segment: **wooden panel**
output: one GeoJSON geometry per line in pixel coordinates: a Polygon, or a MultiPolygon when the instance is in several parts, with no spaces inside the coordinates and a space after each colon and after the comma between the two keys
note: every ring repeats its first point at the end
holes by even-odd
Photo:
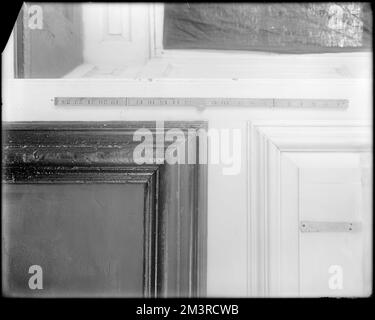
{"type": "Polygon", "coordinates": [[[106,30],[104,31],[103,40],[106,41],[131,41],[131,19],[130,8],[129,4],[123,4],[107,4],[106,11],[104,17],[104,22],[106,25],[106,30]]]}
{"type": "Polygon", "coordinates": [[[148,6],[143,4],[134,4],[120,3],[116,4],[96,3],[85,3],[82,8],[82,14],[85,30],[85,36],[83,40],[83,45],[85,49],[84,56],[84,61],[97,67],[92,71],[98,73],[100,78],[107,77],[112,77],[119,73],[137,72],[137,66],[144,64],[149,58],[150,31],[148,26],[149,20],[148,6]]]}
{"type": "Polygon", "coordinates": [[[3,220],[5,225],[4,244],[6,255],[6,292],[18,296],[122,296],[143,296],[143,253],[144,235],[143,229],[144,219],[144,189],[143,185],[115,184],[13,184],[5,186],[5,202],[3,220]],[[43,290],[29,290],[28,281],[31,276],[28,272],[31,265],[39,265],[43,271],[43,290]]]}
{"type": "Polygon", "coordinates": [[[365,239],[365,235],[362,228],[351,232],[326,231],[309,233],[303,232],[300,227],[302,221],[333,223],[353,222],[363,224],[369,224],[368,216],[360,210],[361,187],[360,182],[359,153],[339,152],[298,152],[284,152],[281,157],[281,161],[285,164],[281,172],[283,183],[281,187],[281,210],[282,222],[280,226],[283,261],[282,266],[280,293],[285,295],[300,296],[360,296],[365,294],[364,285],[368,273],[364,271],[364,266],[367,262],[368,257],[363,254],[370,244],[365,239]],[[338,266],[344,270],[344,287],[340,289],[331,289],[329,280],[331,276],[330,269],[338,266]]]}
{"type": "Polygon", "coordinates": [[[249,262],[249,285],[253,296],[360,296],[367,295],[370,291],[366,282],[370,279],[368,250],[371,246],[369,239],[370,230],[366,226],[370,225],[371,219],[368,213],[369,200],[364,200],[363,176],[360,161],[362,153],[370,151],[371,145],[371,127],[359,123],[340,121],[333,122],[299,121],[267,122],[252,123],[250,130],[250,157],[249,174],[250,188],[249,209],[250,251],[249,256],[254,260],[249,262]],[[300,229],[300,221],[360,222],[365,228],[359,232],[345,233],[303,233],[300,229]],[[347,287],[339,290],[331,289],[329,282],[331,274],[330,267],[338,265],[344,268],[347,287]]]}
{"type": "Polygon", "coordinates": [[[108,21],[107,22],[108,34],[111,35],[121,35],[122,33],[121,9],[118,5],[117,5],[109,5],[107,9],[107,17],[108,21]]]}
{"type": "MultiPolygon", "coordinates": [[[[353,222],[365,224],[369,223],[364,214],[360,209],[361,195],[361,174],[359,164],[359,154],[353,154],[337,153],[333,154],[327,153],[322,155],[310,153],[305,156],[304,166],[300,170],[300,188],[298,196],[300,203],[300,220],[324,221],[333,222],[353,222]],[[331,162],[340,161],[347,164],[347,168],[332,168],[329,161],[324,161],[330,156],[331,162]]],[[[363,255],[365,247],[369,245],[364,242],[363,232],[359,230],[355,232],[333,232],[311,233],[300,233],[300,268],[301,272],[300,295],[305,296],[360,296],[364,294],[364,282],[365,274],[363,268],[367,258],[363,255]],[[332,276],[329,269],[333,266],[339,266],[343,272],[342,288],[330,287],[329,281],[332,276]]]]}
{"type": "Polygon", "coordinates": [[[30,4],[25,4],[18,18],[16,43],[18,78],[60,78],[72,70],[83,62],[83,54],[82,24],[81,5],[63,4],[53,4],[34,3],[30,4]]]}
{"type": "MultiPolygon", "coordinates": [[[[150,163],[158,163],[137,165],[133,152],[139,141],[134,141],[134,132],[141,127],[150,131],[155,139],[157,125],[153,122],[131,122],[91,123],[87,122],[57,123],[20,123],[4,124],[3,182],[11,184],[42,184],[46,183],[59,184],[131,184],[142,185],[144,192],[143,235],[144,248],[143,255],[143,295],[147,297],[152,296],[205,296],[206,284],[206,195],[207,182],[206,165],[169,165],[162,159],[157,161],[157,154],[153,153],[150,163]]],[[[164,122],[164,133],[171,128],[180,128],[187,140],[187,131],[206,128],[205,122],[164,122]]],[[[199,157],[198,139],[195,144],[186,143],[186,155],[199,157]]],[[[167,148],[171,141],[161,148],[167,148]]],[[[156,149],[157,143],[151,145],[156,149]]],[[[2,273],[5,281],[6,274],[2,273]]]]}

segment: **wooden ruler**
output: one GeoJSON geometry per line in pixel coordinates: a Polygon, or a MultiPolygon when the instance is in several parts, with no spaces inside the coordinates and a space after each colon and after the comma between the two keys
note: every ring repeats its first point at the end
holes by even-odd
{"type": "Polygon", "coordinates": [[[217,106],[240,107],[255,107],[278,108],[332,108],[345,109],[349,106],[349,101],[345,99],[272,99],[242,98],[200,98],[192,97],[188,98],[180,97],[54,97],[54,104],[57,106],[172,106],[170,107],[179,106],[196,107],[201,108],[217,106]]]}

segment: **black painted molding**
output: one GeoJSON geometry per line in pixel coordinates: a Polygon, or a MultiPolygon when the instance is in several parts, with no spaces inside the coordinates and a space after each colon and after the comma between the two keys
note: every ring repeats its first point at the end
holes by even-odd
{"type": "MultiPolygon", "coordinates": [[[[140,128],[148,129],[156,136],[155,122],[130,122],[47,122],[3,123],[3,183],[139,183],[145,185],[144,264],[144,297],[193,297],[206,295],[206,252],[207,230],[207,165],[199,164],[187,164],[171,165],[166,163],[146,165],[137,165],[133,159],[133,151],[140,141],[133,141],[133,133],[140,128]]],[[[186,122],[164,122],[165,131],[171,128],[180,128],[185,134],[189,130],[206,129],[206,122],[186,122]]],[[[188,146],[186,152],[199,156],[198,140],[194,147],[188,146]]]]}

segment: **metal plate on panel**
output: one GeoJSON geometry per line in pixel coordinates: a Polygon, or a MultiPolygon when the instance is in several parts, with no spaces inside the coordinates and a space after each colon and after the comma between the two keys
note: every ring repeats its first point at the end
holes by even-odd
{"type": "Polygon", "coordinates": [[[360,231],[362,225],[358,222],[338,222],[316,221],[301,221],[300,226],[301,233],[302,232],[355,232],[360,231]]]}

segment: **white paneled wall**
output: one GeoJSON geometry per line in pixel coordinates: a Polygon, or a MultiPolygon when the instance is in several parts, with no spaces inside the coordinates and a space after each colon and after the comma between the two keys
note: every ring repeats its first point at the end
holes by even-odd
{"type": "MultiPolygon", "coordinates": [[[[208,296],[220,296],[330,294],[325,281],[327,264],[341,264],[349,275],[342,295],[364,295],[369,293],[368,281],[369,265],[363,258],[370,251],[368,230],[361,234],[300,234],[297,223],[302,219],[360,219],[365,227],[368,219],[365,214],[370,208],[369,183],[364,188],[359,173],[367,172],[360,160],[363,152],[371,152],[367,137],[365,148],[356,140],[362,129],[352,129],[353,124],[359,127],[372,123],[372,82],[369,76],[371,56],[346,55],[343,61],[332,56],[323,63],[319,57],[299,58],[257,54],[255,58],[251,56],[239,60],[237,55],[202,59],[199,55],[189,56],[189,63],[182,63],[185,58],[169,56],[166,60],[156,56],[147,63],[154,66],[142,75],[154,72],[154,76],[129,79],[80,79],[18,80],[12,79],[11,70],[4,75],[2,121],[56,121],[207,120],[210,128],[225,129],[239,129],[242,137],[241,170],[239,175],[223,175],[224,165],[210,165],[208,172],[208,296]],[[237,107],[212,107],[204,109],[189,107],[57,107],[52,103],[55,96],[176,97],[216,97],[349,99],[349,108],[345,110],[326,109],[272,109],[237,107]],[[254,136],[248,134],[248,121],[252,123],[272,121],[275,132],[262,131],[266,140],[269,133],[276,144],[268,144],[267,159],[280,159],[266,169],[262,151],[253,149],[251,142],[254,136]],[[277,190],[270,190],[270,196],[278,200],[269,202],[266,210],[262,189],[252,189],[252,174],[259,175],[261,170],[277,177],[268,183],[277,186],[277,190]],[[277,146],[279,133],[284,135],[285,129],[292,145],[295,137],[300,138],[299,148],[284,151],[277,146]],[[320,138],[316,145],[332,142],[324,151],[315,149],[303,150],[310,140],[320,138]],[[235,78],[233,70],[249,69],[243,77],[235,78]],[[349,136],[342,142],[333,139],[335,133],[349,136]],[[359,74],[349,66],[353,64],[361,66],[359,74]],[[184,79],[184,70],[188,70],[190,79],[184,79]],[[299,131],[287,130],[297,124],[299,131]],[[283,212],[274,218],[271,212],[283,212]],[[225,68],[229,62],[234,68],[225,68]],[[270,213],[265,221],[265,212],[270,213]]],[[[144,63],[150,56],[150,50],[149,15],[140,4],[118,10],[100,7],[93,3],[84,10],[86,62],[97,65],[107,65],[109,60],[115,65],[144,63]]],[[[2,58],[11,60],[11,41],[2,58]]]]}
{"type": "Polygon", "coordinates": [[[361,157],[371,151],[371,128],[355,122],[339,121],[264,121],[250,123],[249,143],[250,147],[249,177],[250,185],[249,211],[250,219],[249,223],[250,271],[253,277],[253,289],[255,295],[276,296],[351,296],[369,295],[368,285],[372,276],[367,267],[372,258],[368,253],[372,243],[367,240],[371,219],[370,212],[363,207],[363,186],[361,157]],[[334,223],[353,223],[360,228],[340,232],[327,230],[310,232],[306,232],[302,224],[319,222],[324,225],[334,223]],[[342,286],[336,288],[330,285],[335,268],[342,274],[342,286]]]}
{"type": "Polygon", "coordinates": [[[83,22],[84,65],[95,69],[91,72],[86,74],[88,68],[79,68],[66,77],[77,77],[77,73],[87,77],[150,78],[231,78],[237,79],[246,78],[259,78],[263,79],[272,78],[339,78],[337,79],[371,77],[369,65],[372,57],[367,53],[355,53],[355,60],[352,53],[327,54],[285,55],[240,51],[226,51],[218,52],[207,50],[164,50],[162,45],[163,33],[163,4],[117,4],[113,3],[101,4],[84,4],[82,8],[83,22]]]}
{"type": "Polygon", "coordinates": [[[99,4],[92,3],[83,5],[82,11],[83,19],[83,27],[84,59],[85,63],[106,67],[123,67],[130,64],[135,65],[144,64],[149,57],[149,42],[148,9],[145,5],[139,4],[117,4],[113,3],[99,4]]]}

